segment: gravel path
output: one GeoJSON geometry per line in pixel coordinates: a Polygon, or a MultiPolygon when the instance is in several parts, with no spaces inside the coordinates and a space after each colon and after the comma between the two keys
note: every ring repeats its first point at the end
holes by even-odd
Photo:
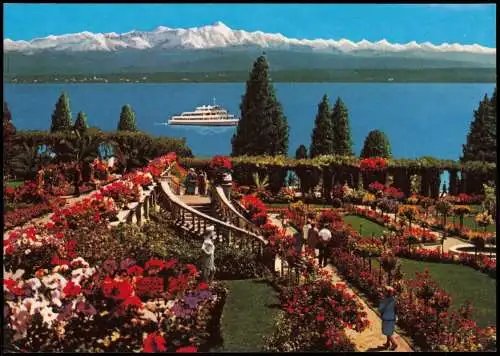
{"type": "MultiPolygon", "coordinates": [[[[355,297],[362,306],[367,315],[370,324],[363,332],[359,333],[350,329],[346,329],[346,336],[355,344],[356,348],[359,352],[374,351],[380,351],[376,349],[386,342],[386,337],[381,333],[382,327],[381,328],[382,321],[375,311],[370,308],[364,301],[364,300],[353,291],[338,274],[334,266],[329,263],[326,268],[332,275],[332,282],[337,283],[343,283],[348,291],[355,296],[355,297]]],[[[411,352],[413,351],[409,344],[398,334],[394,332],[394,337],[399,347],[394,352],[411,352]]],[[[281,221],[273,216],[271,216],[271,219],[274,224],[281,227],[282,226],[281,221]]],[[[279,271],[280,266],[278,258],[276,261],[276,266],[279,271]]]]}

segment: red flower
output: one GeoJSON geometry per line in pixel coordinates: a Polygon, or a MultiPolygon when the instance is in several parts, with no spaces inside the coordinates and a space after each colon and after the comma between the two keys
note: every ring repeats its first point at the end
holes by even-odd
{"type": "Polygon", "coordinates": [[[162,352],[167,350],[166,344],[165,346],[166,341],[162,336],[156,333],[150,333],[144,340],[143,347],[143,351],[146,352],[152,353],[153,352],[162,352]]]}
{"type": "Polygon", "coordinates": [[[124,300],[132,295],[134,290],[131,284],[127,281],[116,281],[110,278],[111,277],[106,277],[103,283],[102,288],[103,292],[106,297],[111,298],[115,300],[124,300]]]}
{"type": "Polygon", "coordinates": [[[202,281],[199,285],[200,286],[198,286],[200,290],[205,290],[209,288],[208,284],[207,283],[202,281]]]}
{"type": "Polygon", "coordinates": [[[195,353],[197,352],[197,348],[193,346],[189,346],[187,347],[182,347],[177,349],[176,352],[177,353],[195,353]]]}
{"type": "Polygon", "coordinates": [[[54,265],[70,265],[70,261],[69,260],[61,259],[58,255],[54,255],[52,258],[50,263],[54,265]]]}
{"type": "Polygon", "coordinates": [[[166,267],[166,263],[164,261],[157,259],[149,259],[151,260],[147,261],[145,265],[145,269],[156,268],[160,269],[161,270],[166,267]]]}
{"type": "Polygon", "coordinates": [[[167,261],[165,265],[165,268],[168,269],[169,269],[174,266],[177,262],[177,260],[176,259],[172,259],[168,261],[167,261]]]}
{"type": "Polygon", "coordinates": [[[210,163],[210,167],[213,168],[223,168],[230,169],[233,167],[229,158],[225,156],[215,156],[211,159],[210,163]]]}
{"type": "Polygon", "coordinates": [[[130,275],[141,276],[143,273],[143,268],[139,266],[135,265],[133,265],[127,269],[127,274],[130,275]]]}
{"type": "Polygon", "coordinates": [[[18,282],[14,280],[10,279],[5,279],[7,280],[3,280],[3,284],[7,287],[8,290],[14,294],[19,296],[24,294],[22,288],[18,287],[18,282]]]}
{"type": "Polygon", "coordinates": [[[198,272],[196,266],[192,264],[188,264],[187,263],[186,268],[188,271],[188,273],[192,275],[196,275],[198,272]]]}
{"type": "Polygon", "coordinates": [[[77,296],[81,291],[81,286],[76,284],[72,281],[69,281],[66,285],[63,290],[64,294],[68,297],[77,296]]]}

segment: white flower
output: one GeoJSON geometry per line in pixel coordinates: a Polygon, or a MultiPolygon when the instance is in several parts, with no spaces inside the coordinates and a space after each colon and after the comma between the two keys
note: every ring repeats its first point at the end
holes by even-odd
{"type": "Polygon", "coordinates": [[[44,323],[47,323],[49,327],[51,327],[53,322],[57,319],[58,315],[58,314],[53,311],[52,308],[53,307],[45,307],[40,310],[40,315],[42,316],[44,323]]]}
{"type": "Polygon", "coordinates": [[[141,319],[150,320],[156,323],[158,322],[157,318],[155,314],[149,310],[145,308],[139,309],[139,311],[141,319]]]}
{"type": "Polygon", "coordinates": [[[51,300],[52,304],[57,305],[55,306],[61,307],[62,305],[62,303],[60,299],[61,297],[61,293],[59,290],[55,289],[50,292],[51,300]]]}
{"type": "Polygon", "coordinates": [[[69,266],[65,264],[61,265],[59,265],[54,267],[52,271],[54,273],[56,273],[65,272],[69,270],[69,266]]]}
{"type": "Polygon", "coordinates": [[[42,281],[45,286],[50,289],[57,289],[55,288],[61,289],[65,287],[67,283],[67,281],[63,276],[58,273],[53,274],[42,277],[42,281]]]}
{"type": "Polygon", "coordinates": [[[4,269],[4,281],[5,279],[20,280],[21,278],[25,272],[23,269],[17,269],[15,273],[10,272],[5,270],[5,267],[4,269]]]}
{"type": "Polygon", "coordinates": [[[93,276],[97,269],[93,268],[78,268],[80,269],[73,270],[72,273],[72,281],[77,284],[82,284],[82,281],[88,279],[93,276]]]}
{"type": "Polygon", "coordinates": [[[24,253],[27,255],[31,253],[31,249],[26,249],[24,253]]]}
{"type": "Polygon", "coordinates": [[[41,286],[42,285],[39,279],[37,278],[32,278],[26,281],[25,280],[25,284],[29,286],[32,290],[38,290],[41,286]]]}
{"type": "Polygon", "coordinates": [[[89,267],[89,264],[81,257],[80,257],[73,259],[70,263],[71,266],[77,265],[77,264],[83,267],[89,267]]]}
{"type": "Polygon", "coordinates": [[[30,315],[33,315],[38,312],[43,308],[47,307],[49,305],[48,301],[44,298],[43,297],[41,298],[37,298],[40,300],[38,300],[34,298],[27,298],[23,300],[23,307],[28,311],[30,315]]]}

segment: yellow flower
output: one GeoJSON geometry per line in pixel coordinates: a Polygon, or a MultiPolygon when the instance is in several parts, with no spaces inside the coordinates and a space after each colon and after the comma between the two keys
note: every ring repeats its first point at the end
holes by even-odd
{"type": "Polygon", "coordinates": [[[374,195],[370,193],[366,193],[363,197],[362,201],[364,202],[362,203],[368,203],[374,201],[376,199],[375,195],[374,195]]]}
{"type": "Polygon", "coordinates": [[[108,336],[106,336],[107,337],[103,340],[103,344],[105,347],[109,347],[111,343],[108,336]]]}
{"type": "Polygon", "coordinates": [[[119,339],[120,337],[120,336],[119,332],[115,331],[114,330],[111,336],[111,341],[113,342],[119,339]]]}

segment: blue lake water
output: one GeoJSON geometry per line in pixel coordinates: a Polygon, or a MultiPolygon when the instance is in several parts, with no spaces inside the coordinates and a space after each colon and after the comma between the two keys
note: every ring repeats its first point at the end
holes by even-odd
{"type": "MultiPolygon", "coordinates": [[[[395,158],[414,158],[424,156],[432,156],[444,159],[459,159],[472,118],[473,112],[486,92],[490,97],[495,84],[397,84],[329,83],[276,83],[275,88],[278,99],[281,103],[290,125],[289,151],[292,156],[300,144],[310,145],[311,135],[318,103],[326,92],[332,104],[339,95],[348,107],[355,154],[359,154],[365,137],[373,129],[382,130],[388,135],[395,158]]],[[[219,154],[229,154],[231,150],[231,138],[236,128],[172,127],[163,125],[169,117],[184,111],[192,111],[196,106],[212,103],[212,98],[216,97],[218,103],[239,117],[239,106],[245,87],[244,83],[175,84],[78,84],[4,85],[4,99],[8,102],[15,126],[20,129],[49,130],[54,105],[63,89],[69,94],[72,112],[75,119],[78,110],[87,113],[89,126],[97,126],[104,130],[116,130],[121,108],[124,104],[130,104],[135,109],[139,129],[155,135],[185,137],[195,155],[208,156],[219,154]]]]}

